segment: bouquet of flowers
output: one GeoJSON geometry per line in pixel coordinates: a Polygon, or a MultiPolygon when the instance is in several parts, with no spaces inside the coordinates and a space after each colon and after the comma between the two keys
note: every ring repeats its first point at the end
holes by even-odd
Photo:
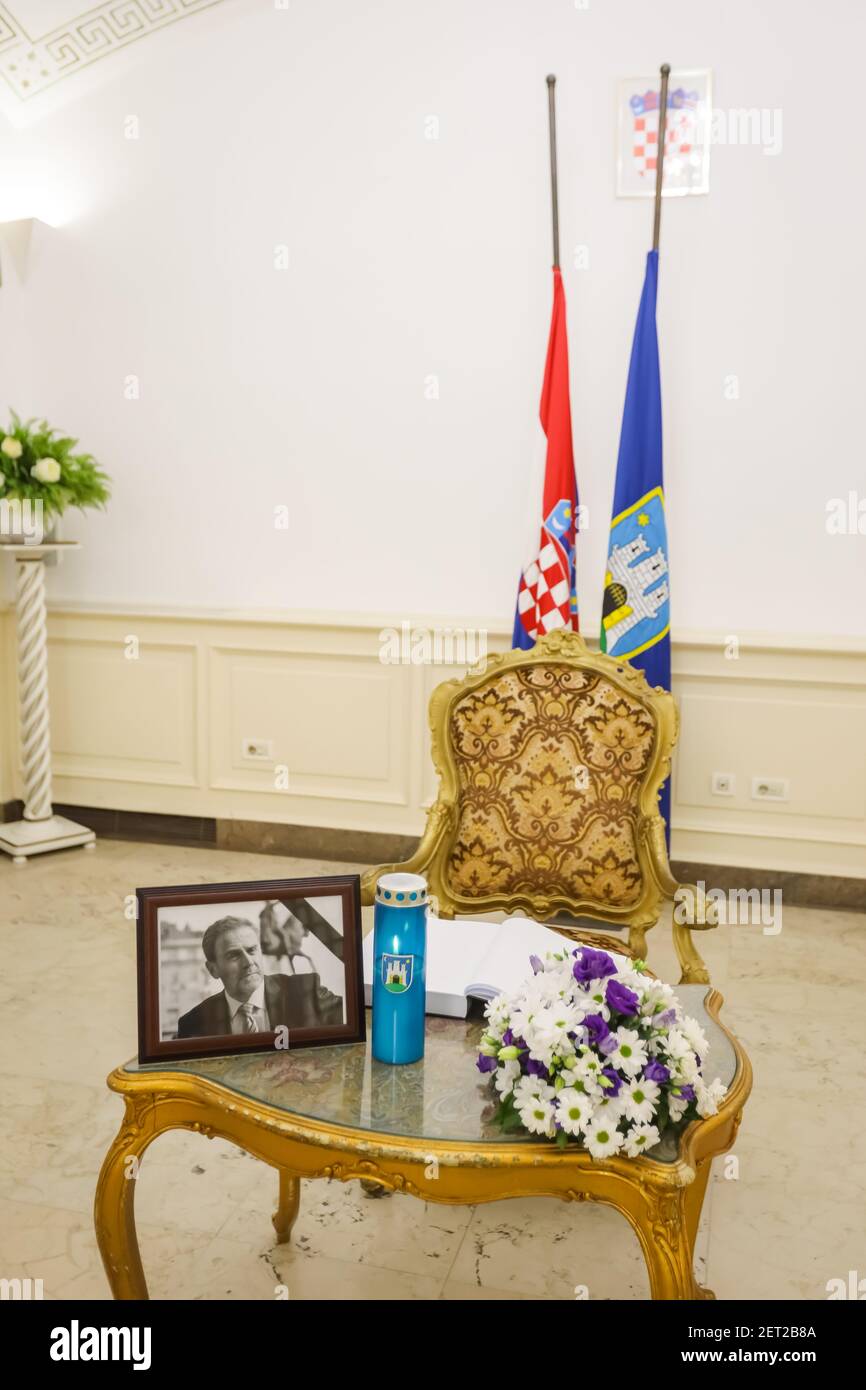
{"type": "Polygon", "coordinates": [[[11,411],[11,424],[7,430],[0,428],[0,500],[40,501],[46,516],[59,515],[71,504],[78,507],[101,506],[109,499],[108,478],[89,453],[74,453],[77,443],[76,439],[60,436],[46,421],[22,420],[11,411]]]}
{"type": "Polygon", "coordinates": [[[645,962],[633,960],[619,966],[608,952],[584,946],[529,959],[534,973],[514,995],[497,995],[485,1008],[486,1026],[477,1063],[480,1072],[491,1073],[500,1101],[496,1119],[507,1130],[520,1128],[565,1144],[578,1139],[596,1160],[623,1152],[632,1158],[655,1147],[666,1127],[715,1114],[727,1088],[718,1079],[706,1085],[702,1072],[709,1044],[697,1021],[684,1015],[671,986],[647,976],[645,962]]]}

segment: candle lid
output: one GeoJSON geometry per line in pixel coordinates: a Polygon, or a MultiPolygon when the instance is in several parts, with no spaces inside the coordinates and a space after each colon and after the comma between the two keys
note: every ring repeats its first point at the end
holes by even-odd
{"type": "Polygon", "coordinates": [[[375,899],[377,903],[393,907],[416,907],[428,904],[427,882],[423,876],[409,873],[390,873],[380,876],[376,884],[375,899]]]}

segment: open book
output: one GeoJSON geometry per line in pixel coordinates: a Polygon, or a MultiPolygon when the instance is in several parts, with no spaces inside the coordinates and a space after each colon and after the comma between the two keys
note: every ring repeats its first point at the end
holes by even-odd
{"type": "MultiPolygon", "coordinates": [[[[466,1018],[470,997],[488,1001],[500,993],[514,991],[533,973],[529,958],[533,953],[543,959],[548,951],[571,951],[576,944],[556,931],[527,919],[513,918],[499,924],[470,919],[442,921],[431,914],[428,918],[426,964],[427,1014],[466,1018]]],[[[365,996],[367,1007],[371,1004],[372,993],[374,932],[370,931],[363,941],[365,996]]],[[[617,964],[626,964],[626,958],[614,955],[617,964]]]]}

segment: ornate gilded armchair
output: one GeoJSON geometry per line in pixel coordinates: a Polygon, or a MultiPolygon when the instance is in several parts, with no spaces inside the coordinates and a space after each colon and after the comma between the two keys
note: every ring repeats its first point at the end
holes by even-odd
{"type": "MultiPolygon", "coordinates": [[[[716,924],[709,914],[697,921],[691,889],[678,886],[670,871],[657,795],[668,774],[679,724],[672,694],[649,686],[642,672],[607,655],[591,653],[580,635],[560,631],[541,638],[529,652],[513,651],[484,659],[463,679],[439,684],[429,701],[433,760],[441,782],[421,840],[409,862],[372,868],[362,879],[362,903],[371,904],[378,875],[397,869],[426,875],[441,917],[517,910],[538,921],[559,917],[555,928],[574,939],[599,940],[562,920],[562,916],[628,928],[628,953],[646,959],[646,931],[658,921],[663,897],[679,899],[672,932],[684,983],[709,983],[708,973],[690,933],[716,924]]],[[[622,943],[606,942],[622,952],[622,943]]]]}

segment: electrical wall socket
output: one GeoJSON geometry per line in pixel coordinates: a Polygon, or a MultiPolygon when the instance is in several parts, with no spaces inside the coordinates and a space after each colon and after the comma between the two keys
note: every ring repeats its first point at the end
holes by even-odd
{"type": "Polygon", "coordinates": [[[735,793],[735,786],[736,780],[733,774],[718,772],[713,772],[711,780],[711,790],[713,795],[722,796],[733,796],[735,793]]]}
{"type": "Polygon", "coordinates": [[[273,761],[273,745],[272,740],[251,738],[244,738],[242,744],[242,756],[247,759],[252,759],[260,761],[273,761]]]}
{"type": "Polygon", "coordinates": [[[789,780],[783,778],[753,777],[751,787],[751,796],[753,800],[768,801],[778,801],[783,802],[789,800],[789,780]]]}

